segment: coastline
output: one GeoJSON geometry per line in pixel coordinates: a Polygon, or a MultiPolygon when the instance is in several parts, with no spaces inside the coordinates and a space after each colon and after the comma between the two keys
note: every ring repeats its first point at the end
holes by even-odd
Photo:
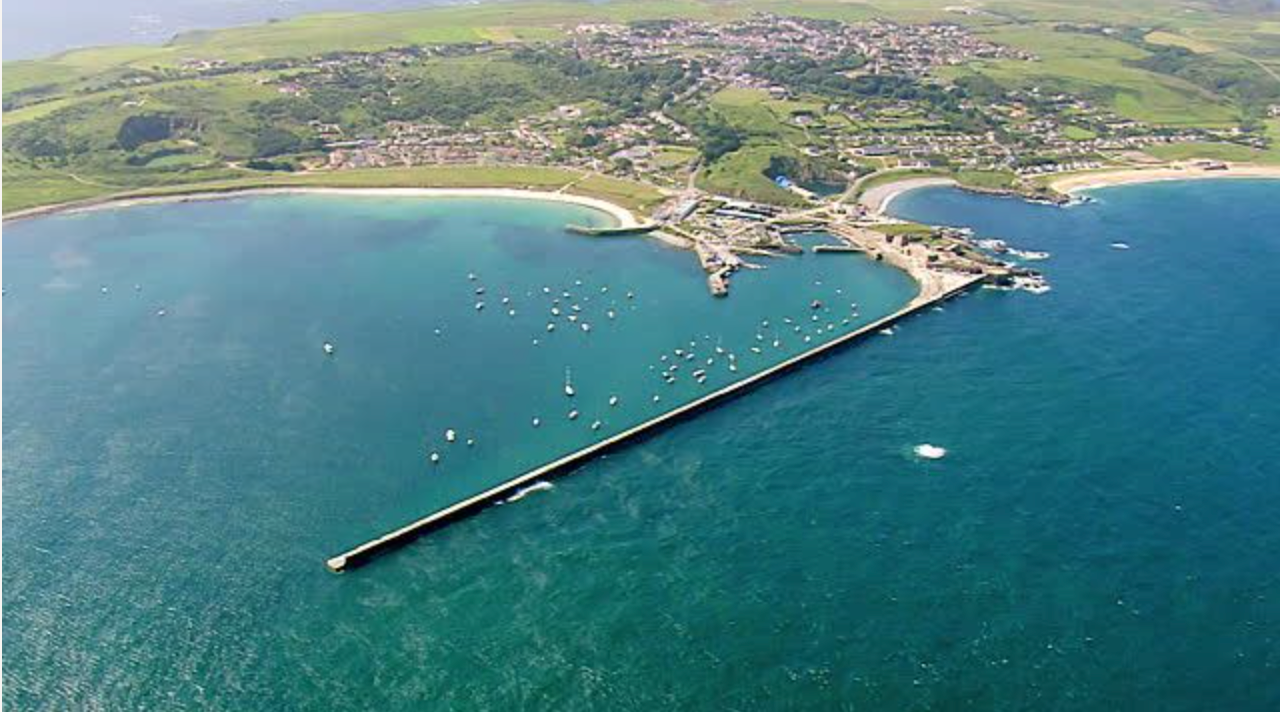
{"type": "Polygon", "coordinates": [[[602,199],[568,193],[508,188],[444,188],[394,187],[360,188],[283,186],[279,187],[252,187],[221,190],[197,190],[192,192],[160,195],[120,196],[37,207],[3,216],[4,222],[63,214],[70,214],[145,205],[215,200],[258,195],[314,194],[365,196],[443,198],[488,198],[530,200],[568,204],[591,208],[604,213],[616,221],[618,227],[634,227],[641,224],[632,211],[617,204],[602,199]]]}
{"type": "Polygon", "coordinates": [[[1207,170],[1189,165],[1177,165],[1152,168],[1104,170],[1066,175],[1050,181],[1048,185],[1052,190],[1069,194],[1116,186],[1169,181],[1235,179],[1280,179],[1280,166],[1271,166],[1252,164],[1227,164],[1226,170],[1207,170]]]}
{"type": "Polygon", "coordinates": [[[959,184],[955,179],[946,177],[920,177],[896,181],[876,186],[866,191],[857,200],[875,216],[885,216],[890,205],[895,199],[906,193],[921,188],[932,187],[955,186],[959,184]]]}

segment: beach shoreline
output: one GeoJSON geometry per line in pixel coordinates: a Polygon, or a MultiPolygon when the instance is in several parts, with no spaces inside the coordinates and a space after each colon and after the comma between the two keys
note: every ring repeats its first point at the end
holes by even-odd
{"type": "Polygon", "coordinates": [[[910,178],[876,186],[866,191],[857,200],[875,216],[885,216],[891,203],[903,194],[915,190],[928,187],[953,187],[958,185],[957,181],[951,178],[938,176],[910,178]]]}
{"type": "Polygon", "coordinates": [[[3,216],[5,222],[42,217],[148,205],[229,199],[250,196],[304,194],[341,195],[361,197],[416,197],[436,199],[491,198],[553,202],[591,208],[610,216],[618,227],[633,227],[641,224],[632,211],[617,204],[598,198],[568,193],[512,188],[450,188],[392,187],[364,188],[292,186],[276,187],[252,187],[222,190],[200,190],[162,195],[120,196],[37,207],[3,216]]]}
{"type": "Polygon", "coordinates": [[[1051,189],[1063,193],[1070,194],[1111,187],[1158,182],[1229,179],[1280,179],[1280,166],[1269,166],[1253,164],[1227,164],[1227,169],[1209,170],[1189,165],[1178,165],[1144,168],[1104,170],[1066,175],[1052,180],[1047,184],[1051,189]]]}

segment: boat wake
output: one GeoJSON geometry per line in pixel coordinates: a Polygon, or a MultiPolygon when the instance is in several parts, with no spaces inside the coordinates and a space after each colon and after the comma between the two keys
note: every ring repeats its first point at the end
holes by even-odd
{"type": "Polygon", "coordinates": [[[947,455],[947,449],[927,443],[923,443],[914,447],[913,450],[916,456],[925,459],[936,460],[941,459],[947,455]]]}
{"type": "Polygon", "coordinates": [[[524,498],[534,492],[553,489],[555,485],[546,481],[540,481],[520,489],[504,501],[504,503],[511,503],[516,502],[524,498]]]}

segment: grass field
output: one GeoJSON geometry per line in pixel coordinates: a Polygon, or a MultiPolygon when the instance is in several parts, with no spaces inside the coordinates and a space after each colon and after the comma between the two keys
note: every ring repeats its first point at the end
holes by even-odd
{"type": "Polygon", "coordinates": [[[1130,66],[1124,62],[1141,59],[1148,54],[1141,49],[1117,40],[1099,36],[1054,31],[1049,25],[993,28],[983,34],[988,40],[1034,52],[1041,60],[1036,62],[1002,61],[978,62],[946,72],[953,77],[971,71],[983,74],[1006,86],[1068,91],[1100,101],[1121,115],[1136,120],[1162,125],[1219,127],[1234,124],[1239,118],[1239,111],[1225,100],[1183,80],[1130,66]]]}
{"type": "Polygon", "coordinates": [[[1081,127],[1069,125],[1063,129],[1063,135],[1067,138],[1078,141],[1084,141],[1096,138],[1097,134],[1094,131],[1081,127]]]}
{"type": "Polygon", "coordinates": [[[1146,152],[1158,158],[1168,161],[1181,161],[1195,159],[1209,159],[1225,161],[1276,164],[1280,163],[1280,150],[1274,147],[1267,150],[1260,150],[1234,144],[1222,143],[1186,143],[1149,147],[1146,152]]]}
{"type": "Polygon", "coordinates": [[[1147,34],[1143,39],[1148,43],[1157,45],[1181,47],[1196,53],[1208,53],[1217,51],[1217,47],[1210,43],[1167,31],[1157,30],[1147,34]]]}
{"type": "Polygon", "coordinates": [[[663,146],[654,156],[654,163],[662,168],[667,169],[677,168],[688,164],[700,155],[695,148],[684,146],[663,146]]]}
{"type": "Polygon", "coordinates": [[[1017,180],[1017,176],[1012,171],[960,171],[955,174],[956,179],[961,185],[984,189],[1005,189],[1013,187],[1017,180]]]}
{"type": "Polygon", "coordinates": [[[773,156],[795,154],[780,145],[747,145],[721,158],[703,170],[698,179],[698,186],[713,193],[772,202],[785,205],[799,204],[801,200],[798,195],[777,186],[765,173],[773,156]]]}

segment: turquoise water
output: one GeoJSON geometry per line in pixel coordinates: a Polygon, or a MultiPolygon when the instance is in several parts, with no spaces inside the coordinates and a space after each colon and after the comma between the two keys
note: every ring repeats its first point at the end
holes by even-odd
{"type": "Polygon", "coordinates": [[[915,218],[964,224],[1054,256],[1041,265],[1055,287],[1048,295],[978,291],[698,417],[584,466],[549,490],[494,508],[340,577],[325,572],[321,559],[382,525],[519,463],[592,436],[585,421],[564,421],[563,364],[570,359],[578,397],[615,428],[646,411],[644,396],[696,385],[667,386],[648,372],[662,351],[708,335],[745,357],[761,318],[803,315],[811,298],[858,300],[864,319],[891,309],[912,291],[900,274],[852,259],[810,255],[737,276],[730,299],[710,300],[690,257],[646,241],[569,238],[559,226],[588,217],[576,208],[295,197],[144,208],[14,224],[6,228],[4,418],[4,674],[6,706],[16,709],[1032,709],[1273,710],[1280,704],[1280,483],[1273,460],[1280,420],[1276,275],[1280,259],[1280,185],[1229,182],[1128,187],[1098,193],[1099,203],[1063,210],[942,190],[912,192],[893,207],[915,218]],[[572,290],[592,295],[593,332],[545,331],[536,296],[542,284],[572,290]],[[602,321],[604,287],[634,291],[636,309],[602,321]],[[910,453],[922,441],[949,448],[946,459],[925,463],[910,453]],[[438,443],[447,426],[477,437],[475,448],[438,443]],[[486,287],[486,310],[475,313],[471,270],[486,287]],[[495,308],[503,292],[519,302],[514,319],[495,308]],[[423,457],[434,446],[446,456],[435,469],[423,457]],[[538,431],[527,423],[533,410],[549,413],[538,431]],[[618,415],[602,399],[619,394],[618,415]]]}

